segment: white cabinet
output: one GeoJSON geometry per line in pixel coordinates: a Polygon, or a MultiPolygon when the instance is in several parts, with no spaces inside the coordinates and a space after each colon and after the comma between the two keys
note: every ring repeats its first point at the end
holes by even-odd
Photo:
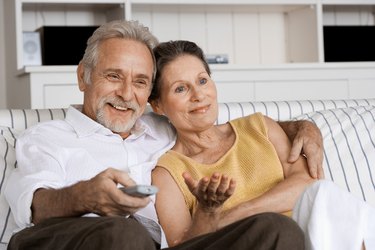
{"type": "Polygon", "coordinates": [[[230,64],[265,64],[307,62],[319,62],[317,18],[318,8],[314,1],[208,1],[187,1],[183,4],[177,4],[183,1],[152,1],[132,0],[131,18],[136,19],[149,26],[155,35],[162,41],[178,39],[192,40],[202,47],[207,54],[228,54],[230,64]]]}
{"type": "Polygon", "coordinates": [[[72,104],[81,104],[83,100],[83,95],[80,91],[77,83],[76,68],[75,66],[65,66],[55,67],[51,66],[47,71],[42,67],[26,67],[24,72],[19,77],[29,82],[30,88],[30,107],[35,108],[45,108],[43,107],[54,108],[68,107],[72,104]]]}
{"type": "Polygon", "coordinates": [[[22,31],[33,31],[44,25],[62,25],[67,26],[98,25],[114,19],[136,19],[150,28],[160,41],[180,39],[192,40],[202,47],[207,54],[227,54],[230,64],[222,65],[212,65],[213,77],[217,83],[219,92],[219,101],[314,99],[334,99],[375,97],[375,76],[370,72],[375,72],[375,62],[363,63],[325,63],[324,54],[323,25],[375,25],[374,18],[375,0],[185,0],[21,0],[8,1],[8,10],[14,12],[14,45],[8,45],[9,49],[14,51],[17,72],[15,77],[8,82],[12,84],[18,81],[22,81],[22,86],[9,88],[16,94],[21,88],[25,94],[24,102],[15,99],[18,103],[7,102],[12,106],[23,106],[35,108],[52,107],[79,102],[83,98],[76,87],[75,66],[32,66],[24,67],[22,60],[22,31]]]}
{"type": "Polygon", "coordinates": [[[325,64],[305,63],[307,64],[276,65],[244,67],[222,67],[218,65],[213,68],[212,76],[216,83],[218,91],[218,98],[220,102],[243,101],[261,101],[306,100],[339,99],[370,98],[374,98],[375,84],[375,63],[348,63],[344,64],[336,63],[325,64]]]}
{"type": "MultiPolygon", "coordinates": [[[[212,66],[212,76],[217,86],[219,102],[295,100],[345,99],[374,98],[375,82],[375,63],[324,64],[301,64],[262,66],[248,66],[216,65],[212,66]]],[[[64,67],[49,67],[48,72],[42,67],[26,67],[24,71],[19,77],[25,85],[30,87],[30,92],[25,91],[26,95],[24,99],[34,108],[52,108],[67,107],[71,104],[82,104],[83,97],[82,92],[79,91],[76,78],[76,66],[66,66],[64,67]]]]}

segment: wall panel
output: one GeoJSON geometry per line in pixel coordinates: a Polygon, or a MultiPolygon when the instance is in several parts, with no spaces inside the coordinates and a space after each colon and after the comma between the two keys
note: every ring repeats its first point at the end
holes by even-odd
{"type": "Polygon", "coordinates": [[[260,64],[260,51],[259,28],[259,24],[258,20],[259,14],[257,13],[235,13],[233,17],[234,22],[233,23],[234,49],[234,55],[233,62],[239,64],[260,64]]]}

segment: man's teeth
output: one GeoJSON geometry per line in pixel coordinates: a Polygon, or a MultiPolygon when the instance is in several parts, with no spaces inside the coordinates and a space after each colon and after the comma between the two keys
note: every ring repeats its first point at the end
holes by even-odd
{"type": "Polygon", "coordinates": [[[119,110],[125,111],[129,109],[124,107],[118,106],[113,105],[113,107],[119,110]]]}

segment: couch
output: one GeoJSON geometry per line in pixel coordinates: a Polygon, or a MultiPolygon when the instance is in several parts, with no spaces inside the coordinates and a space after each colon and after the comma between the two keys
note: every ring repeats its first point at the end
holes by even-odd
{"type": "MultiPolygon", "coordinates": [[[[324,140],[324,168],[326,177],[360,198],[375,206],[375,98],[373,99],[294,101],[254,102],[220,103],[217,123],[223,123],[229,120],[256,112],[260,112],[276,120],[283,120],[304,119],[312,121],[321,129],[324,140]]],[[[25,129],[39,122],[54,119],[64,119],[66,109],[2,109],[0,113],[0,241],[0,249],[5,249],[13,231],[17,228],[13,219],[12,214],[2,192],[9,173],[12,169],[17,167],[14,148],[19,134],[25,129]]]]}

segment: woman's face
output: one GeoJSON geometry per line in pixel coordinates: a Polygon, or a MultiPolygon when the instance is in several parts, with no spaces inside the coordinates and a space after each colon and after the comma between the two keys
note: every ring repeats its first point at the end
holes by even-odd
{"type": "Polygon", "coordinates": [[[161,73],[161,81],[160,98],[153,107],[155,111],[168,117],[171,123],[175,126],[177,130],[200,131],[210,127],[216,122],[218,109],[216,88],[214,83],[206,71],[203,64],[197,57],[190,55],[184,55],[177,58],[166,65],[161,73]]]}

